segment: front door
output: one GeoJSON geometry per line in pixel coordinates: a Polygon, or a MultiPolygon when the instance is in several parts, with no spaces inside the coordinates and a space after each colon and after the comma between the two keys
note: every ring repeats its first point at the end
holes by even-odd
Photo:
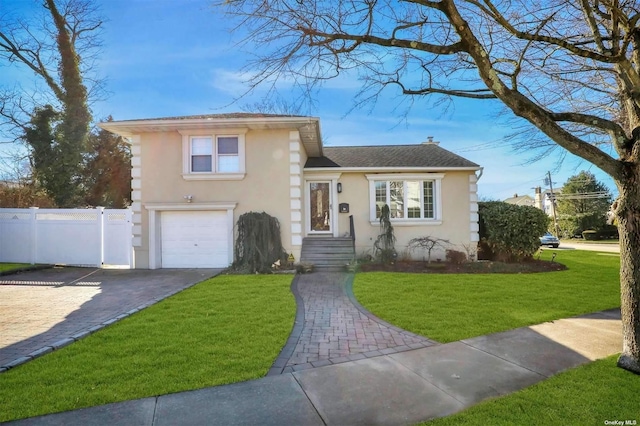
{"type": "Polygon", "coordinates": [[[332,233],[331,222],[332,222],[331,211],[331,181],[313,181],[308,183],[309,195],[309,201],[310,205],[308,206],[310,231],[312,233],[332,233]]]}

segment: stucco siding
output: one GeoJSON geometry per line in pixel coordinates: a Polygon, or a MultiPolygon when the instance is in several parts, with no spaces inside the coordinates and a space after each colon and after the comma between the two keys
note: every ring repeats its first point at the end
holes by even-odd
{"type": "MultiPolygon", "coordinates": [[[[249,130],[245,135],[246,173],[243,180],[186,180],[182,177],[183,169],[183,160],[182,135],[177,132],[144,133],[140,138],[142,165],[141,169],[142,243],[136,250],[137,267],[143,268],[150,266],[144,261],[149,252],[149,215],[144,206],[149,203],[187,203],[184,197],[188,195],[192,196],[191,204],[206,203],[237,203],[233,213],[234,226],[241,214],[251,211],[265,212],[280,220],[283,244],[287,252],[292,252],[291,236],[290,193],[290,170],[291,162],[288,130],[249,130]]],[[[300,248],[293,252],[298,258],[300,248]]],[[[208,130],[213,134],[215,130],[208,130]]]]}
{"type": "MultiPolygon", "coordinates": [[[[396,238],[396,250],[400,256],[405,256],[421,260],[425,253],[407,251],[407,244],[412,238],[424,236],[449,240],[451,243],[450,248],[465,252],[464,245],[471,245],[470,222],[470,190],[469,177],[473,172],[465,171],[463,172],[444,172],[444,177],[441,182],[442,219],[440,224],[426,225],[405,225],[400,222],[393,222],[396,238]]],[[[349,216],[353,214],[356,237],[356,251],[359,256],[368,254],[373,255],[373,245],[380,231],[379,224],[370,222],[369,182],[364,173],[343,173],[338,181],[342,184],[342,193],[338,194],[338,203],[349,203],[350,213],[340,213],[338,219],[339,235],[346,235],[349,231],[349,216]]],[[[444,259],[444,250],[433,251],[432,258],[444,259]]],[[[400,179],[403,174],[397,174],[400,179]]]]}

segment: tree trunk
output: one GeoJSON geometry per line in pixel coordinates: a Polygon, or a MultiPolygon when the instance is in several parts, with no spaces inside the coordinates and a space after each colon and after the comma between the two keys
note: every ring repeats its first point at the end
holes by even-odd
{"type": "Polygon", "coordinates": [[[621,296],[621,307],[623,342],[622,352],[618,360],[618,366],[640,375],[640,178],[640,171],[637,167],[624,178],[617,181],[620,195],[617,201],[616,214],[620,240],[620,274],[621,296]]]}

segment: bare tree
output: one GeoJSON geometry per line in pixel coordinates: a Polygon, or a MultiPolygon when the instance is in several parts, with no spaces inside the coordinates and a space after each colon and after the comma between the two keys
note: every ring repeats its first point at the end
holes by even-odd
{"type": "Polygon", "coordinates": [[[307,0],[226,0],[226,10],[240,19],[238,26],[249,33],[247,41],[257,45],[258,59],[247,66],[258,71],[251,84],[272,84],[275,79],[286,77],[302,87],[309,87],[346,72],[356,73],[363,83],[358,102],[375,102],[382,90],[393,89],[415,100],[429,96],[446,101],[456,97],[481,100],[496,99],[515,115],[527,121],[536,131],[536,138],[518,138],[514,141],[524,150],[543,148],[542,152],[558,146],[594,164],[615,179],[620,195],[614,206],[619,225],[621,256],[621,304],[624,343],[618,366],[640,374],[640,8],[637,0],[517,0],[496,2],[489,0],[408,0],[401,2],[386,0],[307,0]]]}
{"type": "Polygon", "coordinates": [[[70,206],[78,202],[78,188],[80,184],[83,155],[87,150],[91,119],[89,104],[90,91],[85,84],[88,80],[94,89],[100,88],[100,82],[93,78],[91,71],[98,43],[98,32],[102,24],[92,3],[87,0],[43,0],[42,16],[32,17],[27,20],[5,16],[0,17],[0,60],[6,66],[16,66],[36,76],[36,82],[45,88],[36,89],[36,93],[24,90],[19,84],[2,88],[0,95],[0,124],[5,135],[14,141],[21,139],[25,141],[32,152],[37,150],[48,161],[32,160],[36,180],[44,182],[44,186],[60,206],[70,206]],[[44,128],[51,126],[53,117],[57,117],[58,123],[52,132],[42,132],[44,128]],[[45,109],[51,111],[50,118],[44,121],[42,113],[45,109]],[[47,167],[38,167],[46,162],[47,167]],[[45,134],[53,137],[41,138],[45,134]]]}

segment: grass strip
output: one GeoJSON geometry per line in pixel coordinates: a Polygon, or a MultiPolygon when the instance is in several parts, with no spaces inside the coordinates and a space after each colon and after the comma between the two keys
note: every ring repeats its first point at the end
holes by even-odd
{"type": "Polygon", "coordinates": [[[33,265],[22,263],[0,263],[0,272],[7,272],[13,270],[25,268],[32,266],[33,265]]]}
{"type": "Polygon", "coordinates": [[[616,367],[617,355],[615,355],[562,373],[530,387],[506,396],[481,403],[455,415],[425,423],[422,425],[436,426],[457,425],[591,425],[615,424],[626,425],[640,424],[640,413],[638,399],[640,392],[640,377],[634,374],[616,367]],[[622,423],[612,423],[618,420],[622,423]]]}
{"type": "Polygon", "coordinates": [[[295,316],[295,301],[290,291],[291,275],[224,275],[203,282],[69,346],[0,374],[0,421],[4,421],[85,407],[254,379],[264,376],[288,338],[295,316]]]}
{"type": "Polygon", "coordinates": [[[404,329],[444,343],[507,330],[553,320],[620,306],[619,273],[619,255],[582,251],[557,251],[544,249],[542,259],[550,259],[553,251],[557,253],[556,260],[570,268],[566,271],[525,274],[446,274],[394,273],[379,272],[357,273],[354,283],[354,293],[360,303],[373,313],[386,321],[404,329]]]}

